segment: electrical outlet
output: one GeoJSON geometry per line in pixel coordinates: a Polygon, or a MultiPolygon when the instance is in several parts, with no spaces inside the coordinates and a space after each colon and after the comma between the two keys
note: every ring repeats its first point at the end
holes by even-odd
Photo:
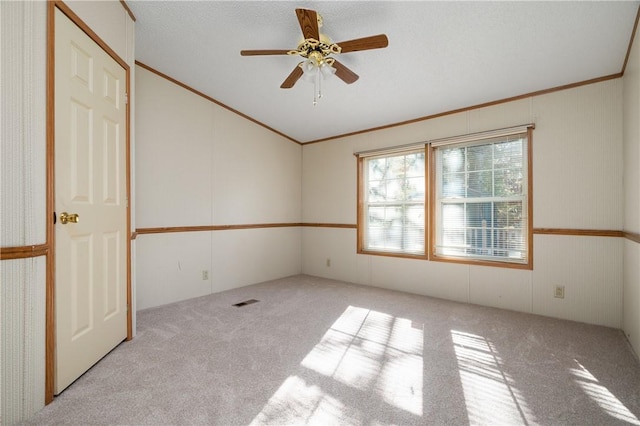
{"type": "Polygon", "coordinates": [[[207,270],[203,270],[202,273],[202,280],[208,280],[209,278],[209,271],[207,270]]]}
{"type": "Polygon", "coordinates": [[[563,299],[564,297],[564,293],[565,287],[563,286],[556,286],[554,292],[554,297],[563,299]]]}
{"type": "Polygon", "coordinates": [[[331,260],[332,259],[328,258],[326,260],[326,266],[329,267],[331,266],[331,260]]]}

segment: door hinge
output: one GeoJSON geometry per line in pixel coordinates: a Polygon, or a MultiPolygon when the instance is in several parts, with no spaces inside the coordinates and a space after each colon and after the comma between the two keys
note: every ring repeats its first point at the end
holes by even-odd
{"type": "Polygon", "coordinates": [[[129,206],[129,200],[127,196],[125,199],[125,207],[128,208],[129,206]]]}
{"type": "Polygon", "coordinates": [[[125,93],[125,104],[126,104],[130,103],[128,101],[128,93],[125,93]]]}

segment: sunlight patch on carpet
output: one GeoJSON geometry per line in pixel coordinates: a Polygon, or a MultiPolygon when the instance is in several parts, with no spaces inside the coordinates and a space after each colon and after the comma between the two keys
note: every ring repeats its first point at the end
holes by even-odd
{"type": "Polygon", "coordinates": [[[481,336],[452,330],[451,334],[458,365],[459,374],[463,390],[468,417],[471,424],[532,424],[537,423],[535,416],[529,408],[522,394],[515,386],[515,381],[501,368],[502,362],[499,354],[491,341],[481,336]]]}
{"type": "Polygon", "coordinates": [[[356,424],[361,422],[361,414],[359,410],[348,407],[336,398],[325,393],[319,386],[307,383],[303,378],[290,375],[270,399],[263,409],[254,419],[251,423],[252,426],[282,424],[315,424],[319,425],[340,424],[356,424]]]}
{"type": "MultiPolygon", "coordinates": [[[[376,410],[401,410],[417,420],[423,416],[423,327],[407,319],[364,308],[349,306],[327,331],[317,345],[305,356],[300,365],[302,369],[300,374],[290,376],[280,387],[253,421],[253,425],[300,423],[302,418],[306,424],[345,424],[361,423],[365,419],[361,410],[352,402],[339,400],[332,396],[331,387],[345,387],[355,395],[373,395],[376,402],[376,410]]],[[[371,413],[363,414],[370,420],[371,413]]]]}
{"type": "Polygon", "coordinates": [[[388,314],[367,309],[349,306],[342,315],[331,327],[312,351],[304,358],[301,365],[356,389],[366,392],[375,391],[384,402],[418,416],[422,416],[423,367],[422,360],[423,336],[422,330],[414,327],[411,320],[392,316],[388,314]]]}
{"type": "Polygon", "coordinates": [[[599,383],[596,377],[579,362],[574,359],[574,361],[577,365],[577,368],[570,369],[571,373],[576,376],[576,382],[591,399],[595,402],[606,412],[613,417],[634,425],[640,425],[640,420],[617,398],[606,387],[599,383]]]}

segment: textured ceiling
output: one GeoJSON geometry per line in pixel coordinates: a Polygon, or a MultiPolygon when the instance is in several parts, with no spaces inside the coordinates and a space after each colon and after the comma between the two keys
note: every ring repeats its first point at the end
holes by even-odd
{"type": "Polygon", "coordinates": [[[153,68],[300,142],[306,142],[399,122],[619,73],[623,67],[638,8],[638,1],[497,2],[481,1],[472,2],[392,1],[375,2],[199,1],[162,2],[126,0],[136,17],[136,59],[153,68]],[[302,37],[295,12],[296,7],[317,10],[325,20],[322,31],[336,42],[383,33],[390,39],[388,48],[340,54],[338,59],[361,77],[351,86],[334,77],[323,84],[324,97],[313,107],[313,85],[301,80],[291,89],[279,89],[280,84],[301,59],[288,56],[240,56],[241,49],[295,49],[302,37]]]}

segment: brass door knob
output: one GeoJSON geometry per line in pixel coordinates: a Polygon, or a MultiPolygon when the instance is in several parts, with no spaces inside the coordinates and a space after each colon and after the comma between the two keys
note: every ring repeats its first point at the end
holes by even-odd
{"type": "Polygon", "coordinates": [[[79,221],[79,215],[77,214],[70,214],[66,212],[64,212],[60,214],[60,220],[61,224],[74,223],[78,223],[79,221]]]}

